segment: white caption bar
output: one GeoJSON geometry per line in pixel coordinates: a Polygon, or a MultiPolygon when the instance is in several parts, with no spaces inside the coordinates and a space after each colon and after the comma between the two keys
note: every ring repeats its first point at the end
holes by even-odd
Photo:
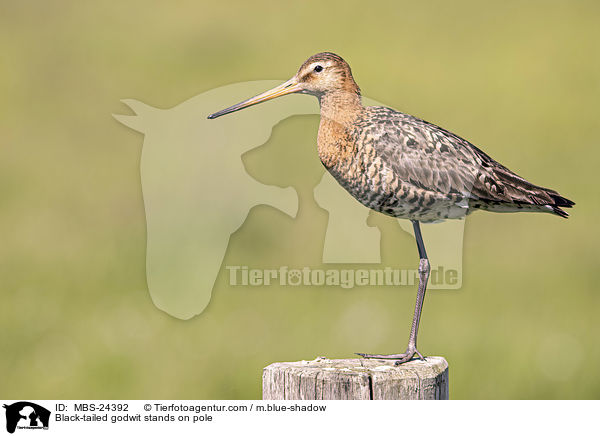
{"type": "Polygon", "coordinates": [[[423,435],[461,432],[460,435],[553,434],[576,434],[597,427],[596,413],[599,409],[599,401],[480,401],[438,402],[380,401],[177,401],[165,400],[129,401],[57,401],[35,400],[0,400],[4,406],[1,421],[5,431],[19,435],[89,435],[174,434],[203,433],[213,435],[225,434],[258,433],[262,435],[303,434],[310,432],[337,434],[348,431],[352,434],[404,434],[411,433],[423,435]],[[32,430],[44,430],[41,434],[32,430]]]}

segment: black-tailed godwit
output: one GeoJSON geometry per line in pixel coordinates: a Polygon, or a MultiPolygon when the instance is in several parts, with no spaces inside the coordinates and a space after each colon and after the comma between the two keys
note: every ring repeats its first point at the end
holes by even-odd
{"type": "Polygon", "coordinates": [[[319,99],[321,116],[318,137],[318,154],[324,166],[343,187],[358,201],[369,208],[387,215],[412,221],[420,260],[417,299],[407,348],[404,353],[387,355],[356,353],[366,358],[393,359],[399,364],[410,360],[416,354],[423,358],[417,347],[417,334],[430,268],[419,223],[461,218],[476,210],[499,212],[549,212],[565,218],[569,215],[560,208],[572,207],[574,203],[550,189],[534,185],[497,162],[472,144],[447,130],[410,115],[385,107],[366,107],[362,104],[360,90],[353,78],[349,65],[338,55],[326,52],[310,56],[291,79],[273,89],[213,114],[207,118],[212,119],[286,94],[301,93],[314,95],[319,99]]]}

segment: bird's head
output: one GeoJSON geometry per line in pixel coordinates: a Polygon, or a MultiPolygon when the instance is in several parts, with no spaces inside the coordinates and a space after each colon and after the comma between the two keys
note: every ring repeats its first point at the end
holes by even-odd
{"type": "Polygon", "coordinates": [[[324,52],[312,56],[305,61],[294,76],[289,80],[270,90],[211,115],[207,118],[212,119],[266,101],[285,95],[295,93],[301,93],[314,95],[320,97],[326,94],[336,92],[351,93],[360,95],[360,90],[354,80],[349,66],[344,59],[334,53],[324,52]]]}
{"type": "Polygon", "coordinates": [[[360,92],[353,78],[350,67],[344,59],[334,53],[324,52],[312,56],[304,62],[292,80],[295,79],[303,90],[301,92],[319,96],[331,92],[360,92]]]}

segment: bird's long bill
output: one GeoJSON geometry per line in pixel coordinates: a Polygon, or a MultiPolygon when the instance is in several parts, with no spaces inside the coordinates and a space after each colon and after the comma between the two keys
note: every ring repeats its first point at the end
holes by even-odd
{"type": "Polygon", "coordinates": [[[291,79],[270,90],[244,101],[212,114],[208,116],[208,119],[213,119],[248,107],[269,100],[285,95],[301,91],[301,88],[295,79],[291,79]]]}

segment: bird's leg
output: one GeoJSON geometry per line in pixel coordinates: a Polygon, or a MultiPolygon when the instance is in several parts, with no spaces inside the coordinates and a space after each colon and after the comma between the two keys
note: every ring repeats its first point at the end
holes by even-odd
{"type": "Polygon", "coordinates": [[[378,354],[371,354],[355,353],[365,358],[384,359],[397,360],[396,365],[409,361],[416,354],[422,359],[424,359],[422,355],[417,349],[417,337],[420,319],[430,270],[430,266],[425,249],[418,221],[412,221],[420,259],[419,267],[418,271],[419,275],[419,283],[415,308],[410,334],[407,348],[405,353],[388,355],[378,354]]]}

